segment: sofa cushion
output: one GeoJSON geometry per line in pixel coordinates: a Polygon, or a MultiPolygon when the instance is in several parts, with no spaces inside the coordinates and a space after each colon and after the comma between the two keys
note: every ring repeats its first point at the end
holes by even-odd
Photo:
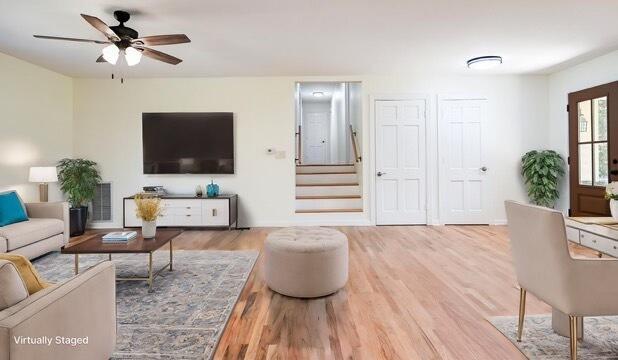
{"type": "Polygon", "coordinates": [[[12,262],[5,260],[0,260],[0,311],[10,307],[24,300],[28,297],[28,291],[16,268],[12,262]]]}
{"type": "Polygon", "coordinates": [[[3,237],[7,239],[7,248],[9,252],[19,248],[45,239],[58,234],[62,234],[64,230],[64,225],[63,221],[56,219],[46,219],[32,218],[26,221],[12,224],[6,226],[0,227],[0,237],[3,237]]]}
{"type": "Polygon", "coordinates": [[[30,295],[31,295],[51,285],[43,280],[38,273],[32,264],[25,256],[19,254],[11,253],[6,254],[0,254],[0,260],[6,260],[10,261],[15,265],[27,288],[30,295]]]}
{"type": "Polygon", "coordinates": [[[12,191],[7,193],[0,194],[0,226],[3,226],[28,220],[27,214],[19,197],[16,192],[12,191]]]}
{"type": "Polygon", "coordinates": [[[0,253],[4,253],[8,251],[7,246],[7,241],[5,237],[0,236],[0,253]]]}

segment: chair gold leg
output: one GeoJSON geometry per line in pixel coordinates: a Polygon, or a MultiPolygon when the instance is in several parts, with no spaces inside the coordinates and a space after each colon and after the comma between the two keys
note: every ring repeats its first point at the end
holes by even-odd
{"type": "Polygon", "coordinates": [[[517,341],[520,342],[522,337],[524,320],[525,315],[526,295],[526,290],[522,288],[520,288],[520,293],[519,314],[519,319],[517,333],[517,341]]]}
{"type": "Polygon", "coordinates": [[[576,360],[577,358],[577,348],[578,318],[577,316],[571,316],[570,314],[569,318],[570,328],[570,359],[572,360],[576,360]]]}

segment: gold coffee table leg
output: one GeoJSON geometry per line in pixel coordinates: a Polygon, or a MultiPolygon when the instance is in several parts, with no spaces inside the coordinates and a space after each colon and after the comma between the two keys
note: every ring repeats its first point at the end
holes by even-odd
{"type": "Polygon", "coordinates": [[[75,254],[74,257],[74,273],[76,276],[79,272],[79,254],[75,254]]]}
{"type": "Polygon", "coordinates": [[[173,244],[171,239],[169,243],[170,251],[169,271],[172,271],[173,269],[173,244]]]}
{"type": "Polygon", "coordinates": [[[152,269],[153,263],[153,254],[151,251],[149,254],[148,279],[149,291],[153,290],[152,289],[153,279],[153,267],[152,269]]]}

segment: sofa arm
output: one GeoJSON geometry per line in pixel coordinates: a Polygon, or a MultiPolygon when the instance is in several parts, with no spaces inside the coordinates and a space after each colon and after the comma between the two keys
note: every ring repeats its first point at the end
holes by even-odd
{"type": "MultiPolygon", "coordinates": [[[[5,345],[11,360],[30,359],[108,359],[114,350],[116,341],[116,313],[115,268],[112,262],[105,261],[59,285],[40,291],[12,307],[0,312],[0,344],[5,345]],[[20,342],[20,339],[46,339],[50,344],[36,345],[20,342]]],[[[4,359],[7,354],[2,353],[0,359],[4,359]]]]}
{"type": "Polygon", "coordinates": [[[61,245],[65,245],[68,243],[70,234],[69,221],[69,206],[67,202],[40,202],[36,203],[25,203],[25,205],[28,217],[33,218],[52,218],[62,220],[64,223],[64,243],[61,245]]]}

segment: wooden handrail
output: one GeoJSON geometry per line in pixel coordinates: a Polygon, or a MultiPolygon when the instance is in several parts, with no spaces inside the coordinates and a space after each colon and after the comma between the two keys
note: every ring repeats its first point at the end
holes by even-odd
{"type": "Polygon", "coordinates": [[[297,139],[296,157],[295,160],[297,164],[301,164],[302,154],[302,134],[301,125],[298,125],[298,131],[294,134],[297,139]]]}
{"type": "Polygon", "coordinates": [[[359,151],[357,147],[356,137],[356,133],[353,129],[352,125],[350,124],[349,123],[349,127],[350,133],[352,146],[354,153],[355,161],[357,162],[361,162],[363,157],[359,156],[359,151]]]}

